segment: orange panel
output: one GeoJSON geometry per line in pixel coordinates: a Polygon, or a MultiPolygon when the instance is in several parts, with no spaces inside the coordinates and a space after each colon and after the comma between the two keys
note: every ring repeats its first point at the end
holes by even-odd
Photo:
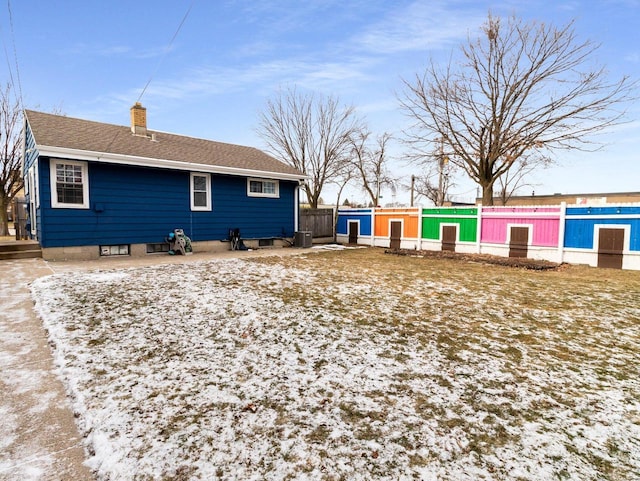
{"type": "Polygon", "coordinates": [[[375,236],[382,237],[389,237],[389,224],[388,217],[384,215],[379,215],[378,216],[376,212],[375,223],[375,236]]]}
{"type": "Polygon", "coordinates": [[[384,209],[375,209],[375,218],[374,235],[378,237],[383,237],[385,238],[390,236],[389,227],[390,220],[403,220],[403,227],[402,238],[418,238],[418,209],[413,209],[409,210],[405,208],[384,208],[384,209]]]}
{"type": "Polygon", "coordinates": [[[407,238],[418,238],[418,219],[417,215],[408,215],[405,220],[404,231],[405,229],[404,236],[407,238]]]}

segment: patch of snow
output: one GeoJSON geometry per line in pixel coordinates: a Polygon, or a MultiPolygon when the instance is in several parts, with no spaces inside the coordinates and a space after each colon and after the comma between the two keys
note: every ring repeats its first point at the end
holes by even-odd
{"type": "MultiPolygon", "coordinates": [[[[523,333],[505,307],[495,306],[491,319],[469,311],[469,321],[486,324],[495,334],[484,339],[449,339],[453,333],[440,328],[456,293],[465,290],[451,281],[435,279],[413,287],[417,310],[431,308],[434,317],[416,319],[413,337],[384,321],[402,305],[382,289],[375,277],[356,286],[336,279],[319,293],[313,285],[319,274],[308,269],[234,259],[192,264],[188,269],[175,265],[41,278],[33,284],[33,297],[55,350],[56,363],[74,399],[74,408],[92,455],[90,461],[100,480],[159,479],[172,476],[193,479],[332,479],[535,480],[600,478],[600,465],[610,466],[616,480],[640,472],[640,425],[638,421],[639,380],[599,376],[587,361],[578,365],[556,363],[544,354],[566,346],[555,338],[554,327],[539,333],[549,341],[538,353],[510,336],[523,333]],[[371,309],[355,308],[339,316],[329,305],[351,305],[362,296],[371,309]],[[287,302],[287,292],[303,287],[309,301],[287,302]],[[508,355],[526,358],[519,371],[509,368],[516,360],[508,355]]],[[[468,306],[482,306],[487,300],[466,289],[468,306]]],[[[618,363],[634,359],[599,348],[618,363]]],[[[586,355],[584,344],[577,340],[569,347],[586,355]]],[[[638,330],[628,329],[628,341],[638,341],[638,330]]]]}

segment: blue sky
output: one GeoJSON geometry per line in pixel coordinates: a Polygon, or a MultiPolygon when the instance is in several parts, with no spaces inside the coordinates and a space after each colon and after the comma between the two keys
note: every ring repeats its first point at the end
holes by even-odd
{"type": "MultiPolygon", "coordinates": [[[[489,10],[495,15],[515,15],[561,26],[574,18],[578,39],[601,43],[593,61],[606,66],[614,79],[626,74],[640,79],[640,0],[508,1],[312,0],[308,1],[120,0],[11,0],[0,5],[0,36],[3,46],[0,80],[4,83],[19,76],[24,107],[46,111],[57,110],[69,116],[124,125],[129,124],[129,109],[151,77],[141,102],[147,108],[148,128],[264,148],[264,143],[255,131],[266,102],[280,87],[293,87],[338,96],[344,104],[353,104],[375,134],[387,131],[400,136],[408,121],[399,108],[397,97],[403,81],[422,71],[431,59],[441,63],[483,23],[489,10]],[[189,7],[189,14],[174,41],[170,42],[189,7]]],[[[637,102],[628,106],[630,122],[601,137],[608,144],[596,153],[557,152],[559,166],[536,174],[531,181],[537,194],[640,191],[640,106],[637,102]]],[[[402,145],[394,145],[393,171],[406,178],[420,169],[404,165],[402,145]]],[[[473,200],[476,185],[462,178],[453,192],[461,199],[473,200]]],[[[346,195],[354,200],[365,199],[364,193],[354,187],[346,195]]],[[[399,191],[395,200],[405,201],[409,194],[399,191]]],[[[385,202],[393,200],[390,193],[385,193],[385,202]]],[[[331,201],[330,190],[324,198],[331,201]]]]}

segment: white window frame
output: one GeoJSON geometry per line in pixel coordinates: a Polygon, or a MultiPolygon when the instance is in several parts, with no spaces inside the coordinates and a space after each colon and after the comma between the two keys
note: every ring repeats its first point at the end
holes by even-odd
{"type": "Polygon", "coordinates": [[[209,173],[190,172],[190,207],[192,211],[212,211],[211,194],[211,177],[209,173]],[[196,206],[194,202],[194,193],[196,192],[194,186],[194,181],[195,177],[204,177],[206,180],[206,205],[202,206],[196,206]]]}
{"type": "Polygon", "coordinates": [[[279,198],[279,181],[274,179],[254,178],[247,178],[247,195],[250,197],[258,197],[275,198],[279,198]],[[251,182],[258,182],[262,183],[264,189],[264,183],[270,183],[274,184],[275,192],[271,193],[259,192],[251,192],[251,182]]]}
{"type": "Polygon", "coordinates": [[[50,174],[51,196],[51,204],[53,208],[89,209],[89,190],[88,167],[88,163],[83,161],[76,161],[60,159],[50,159],[50,174]],[[82,204],[58,202],[56,167],[59,164],[72,165],[81,167],[82,182],[83,190],[83,200],[82,204]]]}

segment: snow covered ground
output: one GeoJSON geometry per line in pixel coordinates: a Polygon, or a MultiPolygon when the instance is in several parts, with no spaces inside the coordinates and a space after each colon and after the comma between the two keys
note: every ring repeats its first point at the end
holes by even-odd
{"type": "Polygon", "coordinates": [[[383,480],[616,480],[640,478],[640,378],[637,366],[640,336],[639,291],[629,292],[613,282],[592,287],[588,280],[577,279],[574,292],[563,292],[567,273],[533,273],[486,266],[453,267],[455,263],[404,258],[355,251],[319,253],[306,257],[229,260],[47,276],[32,284],[32,293],[54,349],[56,361],[70,393],[91,456],[89,462],[100,480],[286,480],[383,480]]]}

